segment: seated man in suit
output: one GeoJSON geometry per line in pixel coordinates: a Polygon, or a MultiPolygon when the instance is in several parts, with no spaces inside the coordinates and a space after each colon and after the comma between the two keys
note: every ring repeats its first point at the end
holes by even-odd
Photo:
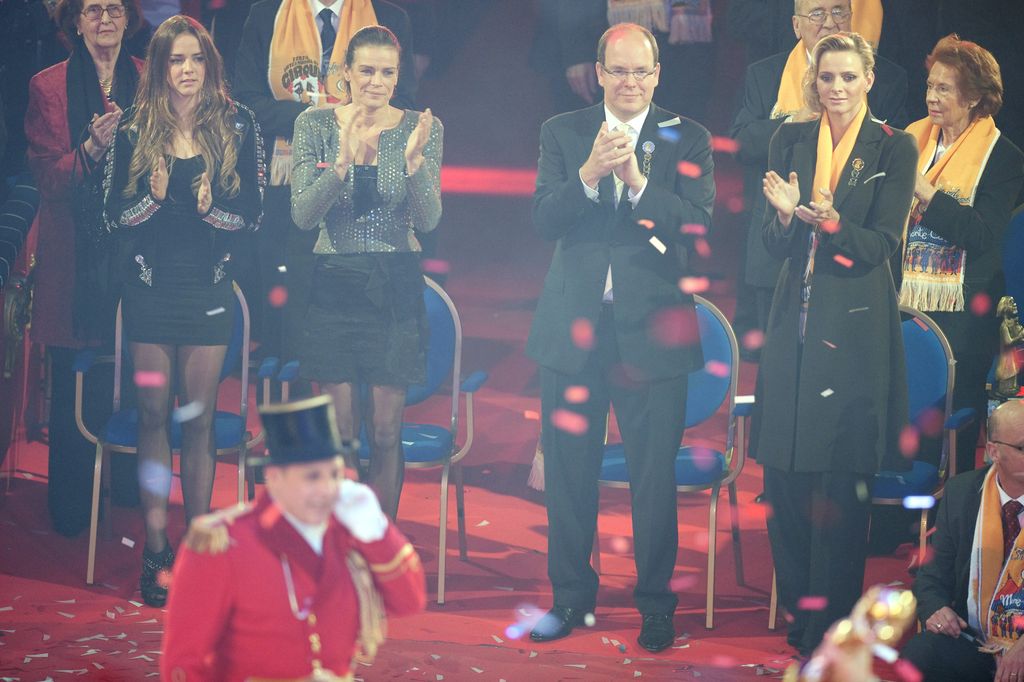
{"type": "Polygon", "coordinates": [[[674,462],[684,429],[688,373],[703,365],[692,295],[681,291],[679,282],[686,274],[691,237],[683,225],[697,225],[705,232],[710,222],[715,190],[709,132],[700,125],[651,104],[660,74],[657,42],[649,30],[634,24],[616,24],[600,38],[594,70],[604,93],[602,104],[550,118],[543,126],[533,216],[537,231],[556,245],[527,343],[527,354],[540,365],[548,536],[548,571],[554,594],[554,608],[532,629],[531,640],[548,641],[566,636],[595,606],[599,578],[590,565],[598,508],[598,483],[609,402],[615,407],[630,476],[637,583],[633,598],[643,618],[639,644],[652,652],[667,648],[674,640],[673,614],[678,600],[669,587],[677,552],[677,509],[674,462]]]}
{"type": "MultiPolygon", "coordinates": [[[[818,41],[827,36],[856,29],[857,12],[850,0],[793,0],[792,31],[798,41],[794,47],[752,64],[747,69],[742,100],[729,134],[739,142],[738,158],[744,166],[744,200],[751,214],[745,256],[741,261],[738,288],[740,292],[738,307],[747,313],[744,320],[735,320],[736,333],[741,339],[754,323],[759,331],[765,331],[772,295],[783,263],[769,255],[763,243],[761,230],[765,203],[762,191],[762,180],[767,169],[769,144],[772,136],[783,122],[809,120],[814,115],[804,107],[801,84],[813,48],[818,41]]],[[[876,55],[874,84],[867,97],[872,116],[900,129],[908,122],[905,110],[907,75],[903,68],[888,60],[876,55]]]]}
{"type": "Polygon", "coordinates": [[[934,558],[920,570],[913,587],[923,628],[904,648],[901,655],[923,672],[925,681],[969,682],[975,680],[1010,682],[1024,681],[1024,642],[1019,638],[1024,628],[1024,536],[1019,535],[1024,511],[1024,401],[1014,400],[1001,404],[989,418],[986,455],[993,465],[957,476],[948,482],[938,512],[933,540],[934,558]]]}

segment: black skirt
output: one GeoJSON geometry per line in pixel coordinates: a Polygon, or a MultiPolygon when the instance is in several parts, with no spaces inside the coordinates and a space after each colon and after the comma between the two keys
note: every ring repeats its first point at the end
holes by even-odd
{"type": "Polygon", "coordinates": [[[230,278],[226,277],[216,284],[201,283],[194,278],[165,278],[158,285],[148,286],[143,283],[130,283],[123,287],[122,300],[122,311],[127,338],[132,342],[168,345],[228,345],[232,334],[235,310],[235,299],[230,278]]]}
{"type": "Polygon", "coordinates": [[[324,383],[361,383],[384,386],[406,386],[424,381],[426,374],[425,350],[428,332],[423,301],[423,280],[416,253],[371,253],[361,254],[318,256],[301,346],[299,350],[300,373],[303,378],[324,383]]]}

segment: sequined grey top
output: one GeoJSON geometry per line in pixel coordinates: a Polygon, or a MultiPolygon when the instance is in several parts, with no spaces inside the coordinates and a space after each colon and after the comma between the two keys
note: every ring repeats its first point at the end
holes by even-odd
{"type": "Polygon", "coordinates": [[[404,154],[407,141],[418,121],[418,112],[406,110],[398,126],[381,132],[379,139],[377,187],[382,203],[356,219],[353,207],[353,173],[351,167],[344,181],[338,179],[333,167],[339,148],[339,132],[333,109],[309,109],[296,118],[293,141],[294,163],[291,180],[291,214],[296,225],[305,231],[319,226],[321,232],[313,251],[318,254],[420,251],[413,231],[428,232],[435,228],[441,215],[440,183],[443,137],[443,126],[435,117],[424,153],[424,162],[413,176],[406,175],[404,154]]]}

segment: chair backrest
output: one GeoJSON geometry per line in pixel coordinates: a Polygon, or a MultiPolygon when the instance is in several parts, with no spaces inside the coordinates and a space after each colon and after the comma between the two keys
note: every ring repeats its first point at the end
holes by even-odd
{"type": "Polygon", "coordinates": [[[731,407],[735,398],[737,386],[739,361],[737,340],[729,322],[716,306],[699,295],[695,295],[694,299],[701,343],[705,362],[704,366],[691,372],[688,377],[686,413],[686,428],[690,428],[705,421],[715,414],[726,400],[731,407]]]}
{"type": "Polygon", "coordinates": [[[424,276],[424,301],[429,329],[426,353],[426,380],[421,384],[409,385],[406,394],[406,406],[413,405],[421,402],[438,391],[446,379],[451,379],[452,389],[453,409],[457,409],[457,400],[460,376],[462,332],[460,318],[452,300],[442,288],[429,277],[424,276]]]}
{"type": "MultiPolygon", "coordinates": [[[[1012,296],[1018,304],[1018,310],[1024,309],[1024,206],[1020,206],[1015,213],[1004,235],[1003,252],[1003,267],[1006,283],[1006,294],[1012,296]]],[[[1020,321],[1024,324],[1024,314],[1020,314],[1020,321]]]]}
{"type": "MultiPolygon", "coordinates": [[[[907,375],[909,416],[912,424],[921,425],[923,420],[932,419],[936,410],[940,411],[944,423],[952,411],[952,393],[955,377],[955,363],[952,350],[943,332],[929,316],[911,307],[900,306],[901,313],[906,316],[902,323],[902,331],[907,375]]],[[[940,471],[945,469],[948,445],[944,438],[940,471]]]]}

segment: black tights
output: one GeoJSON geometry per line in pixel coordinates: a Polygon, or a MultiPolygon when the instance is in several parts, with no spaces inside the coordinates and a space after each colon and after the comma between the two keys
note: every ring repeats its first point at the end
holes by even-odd
{"type": "MultiPolygon", "coordinates": [[[[322,384],[321,389],[332,396],[335,406],[337,423],[342,440],[350,440],[359,437],[361,422],[365,416],[371,454],[367,482],[376,492],[384,512],[392,519],[396,518],[404,476],[404,460],[401,443],[401,427],[405,401],[405,388],[396,386],[371,386],[369,399],[363,416],[358,393],[358,386],[350,383],[336,384],[322,384]]],[[[356,463],[355,456],[345,462],[353,468],[356,463]]]]}
{"type": "Polygon", "coordinates": [[[182,492],[187,526],[193,518],[209,512],[215,469],[215,446],[213,438],[213,425],[220,374],[227,346],[178,346],[138,343],[132,343],[130,348],[135,371],[163,376],[163,381],[141,381],[137,389],[139,418],[138,429],[139,481],[146,533],[146,545],[150,552],[159,553],[166,547],[167,510],[172,476],[171,451],[169,441],[171,408],[175,397],[172,391],[176,379],[178,404],[182,406],[202,407],[197,415],[182,422],[181,473],[182,492]]]}

